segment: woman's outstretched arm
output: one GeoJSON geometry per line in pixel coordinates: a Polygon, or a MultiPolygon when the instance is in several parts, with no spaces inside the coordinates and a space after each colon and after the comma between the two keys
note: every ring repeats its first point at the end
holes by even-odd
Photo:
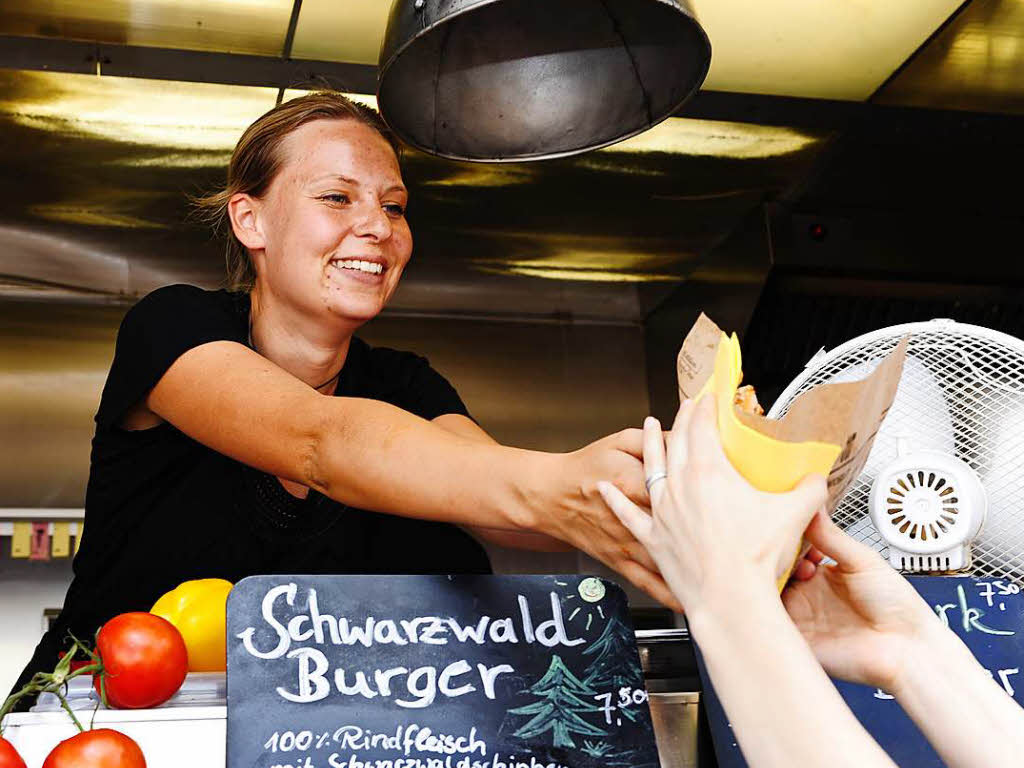
{"type": "MultiPolygon", "coordinates": [[[[489,543],[504,547],[546,552],[557,552],[572,551],[573,547],[567,543],[548,535],[533,532],[515,531],[499,528],[478,526],[463,526],[473,535],[489,543]]],[[[495,445],[499,444],[484,429],[471,419],[461,414],[444,414],[433,419],[432,422],[453,433],[484,444],[495,445]]]]}
{"type": "Polygon", "coordinates": [[[641,431],[625,430],[569,454],[552,454],[516,449],[475,440],[420,418],[387,403],[366,399],[323,396],[278,366],[238,342],[218,341],[200,345],[179,356],[145,398],[146,408],[202,444],[253,467],[302,484],[346,504],[392,514],[516,532],[537,533],[560,539],[594,556],[657,599],[671,606],[677,605],[648,554],[605,506],[596,487],[600,479],[610,479],[633,500],[646,501],[641,462],[641,431]]]}

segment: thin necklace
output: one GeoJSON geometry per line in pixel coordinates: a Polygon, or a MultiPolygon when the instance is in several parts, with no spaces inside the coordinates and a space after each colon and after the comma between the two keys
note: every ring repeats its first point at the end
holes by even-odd
{"type": "MultiPolygon", "coordinates": [[[[248,346],[259,354],[261,354],[255,344],[253,338],[252,330],[253,326],[252,315],[250,311],[248,322],[248,346]]],[[[336,381],[339,378],[344,367],[344,362],[341,368],[330,378],[328,380],[317,386],[313,387],[317,391],[336,381]]]]}

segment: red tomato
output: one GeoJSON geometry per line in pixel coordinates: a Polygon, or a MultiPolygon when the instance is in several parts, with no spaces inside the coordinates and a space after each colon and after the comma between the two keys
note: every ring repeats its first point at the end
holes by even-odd
{"type": "Polygon", "coordinates": [[[42,768],[146,768],[146,763],[143,753],[135,741],[120,732],[109,729],[96,729],[82,732],[58,744],[49,754],[43,764],[42,768]]]}
{"type": "MultiPolygon", "coordinates": [[[[188,665],[187,650],[180,632],[167,620],[149,613],[137,612],[118,615],[104,625],[97,636],[96,649],[104,664],[104,680],[108,700],[112,706],[119,708],[148,708],[160,705],[176,693],[185,679],[188,665]]],[[[100,691],[100,681],[98,675],[94,680],[95,690],[100,691]]]]}
{"type": "Polygon", "coordinates": [[[0,736],[0,768],[26,768],[26,764],[11,744],[0,736]]]}

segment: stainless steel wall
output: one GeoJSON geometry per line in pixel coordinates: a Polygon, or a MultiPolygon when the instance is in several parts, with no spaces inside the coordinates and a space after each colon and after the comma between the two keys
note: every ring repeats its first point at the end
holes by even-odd
{"type": "MultiPolygon", "coordinates": [[[[364,335],[371,343],[410,349],[429,356],[431,363],[455,384],[474,417],[497,439],[505,444],[548,451],[570,451],[627,426],[639,426],[649,411],[645,365],[644,338],[641,326],[399,318],[383,317],[373,322],[364,335]]],[[[488,547],[493,565],[497,572],[526,573],[594,572],[622,581],[595,561],[579,553],[538,553],[488,547]]],[[[626,588],[634,606],[650,606],[654,602],[637,590],[626,588]]]]}
{"type": "MultiPolygon", "coordinates": [[[[456,385],[476,418],[500,441],[517,446],[554,451],[570,450],[625,426],[638,426],[648,409],[642,329],[638,326],[523,322],[463,319],[381,316],[361,334],[372,343],[423,353],[456,385]]],[[[77,507],[83,504],[93,417],[112,354],[114,337],[125,306],[86,303],[7,299],[0,300],[0,507],[77,507]]]]}
{"type": "Polygon", "coordinates": [[[98,304],[42,302],[0,299],[0,507],[82,507],[92,433],[92,419],[113,351],[113,342],[124,307],[98,304]]]}

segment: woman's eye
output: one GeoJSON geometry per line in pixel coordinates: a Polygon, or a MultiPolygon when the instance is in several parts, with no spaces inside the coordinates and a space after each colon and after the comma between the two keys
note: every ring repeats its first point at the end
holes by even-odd
{"type": "Polygon", "coordinates": [[[388,214],[394,216],[399,217],[404,216],[405,212],[405,208],[401,205],[392,203],[393,204],[385,204],[384,208],[388,214]]]}
{"type": "Polygon", "coordinates": [[[347,203],[349,200],[348,196],[343,194],[329,194],[322,197],[321,199],[337,203],[347,203]]]}

